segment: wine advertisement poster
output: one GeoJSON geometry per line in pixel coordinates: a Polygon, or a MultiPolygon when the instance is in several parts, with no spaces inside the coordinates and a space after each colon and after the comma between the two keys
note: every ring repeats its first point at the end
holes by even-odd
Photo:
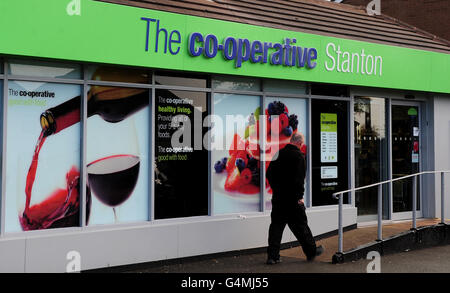
{"type": "MultiPolygon", "coordinates": [[[[6,231],[11,232],[80,226],[80,195],[82,190],[80,177],[81,149],[81,107],[82,86],[65,84],[17,81],[9,80],[8,85],[6,181],[6,231]]],[[[150,95],[148,89],[132,89],[116,87],[93,86],[88,88],[88,115],[86,138],[87,185],[86,190],[86,221],[87,225],[142,221],[148,220],[149,176],[148,170],[149,150],[150,114],[149,105],[150,95]]],[[[78,69],[37,65],[24,65],[11,63],[11,73],[16,74],[37,72],[48,77],[81,78],[78,69]]],[[[111,79],[107,70],[94,70],[92,79],[111,79]]],[[[115,72],[113,78],[121,77],[115,72]]]]}
{"type": "MultiPolygon", "coordinates": [[[[79,197],[80,143],[80,122],[55,135],[49,136],[42,143],[40,149],[36,148],[42,130],[40,122],[40,115],[47,110],[80,95],[82,87],[78,85],[17,81],[9,81],[7,91],[8,106],[7,110],[6,203],[6,231],[11,232],[73,226],[79,226],[79,197]]],[[[51,75],[50,68],[47,72],[51,75]]]]}
{"type": "MultiPolygon", "coordinates": [[[[96,87],[96,103],[88,104],[88,113],[97,113],[88,118],[87,125],[87,162],[88,184],[92,197],[92,210],[88,225],[148,221],[149,199],[149,157],[150,109],[148,105],[150,95],[148,90],[123,88],[119,87],[103,88],[96,87]],[[127,106],[136,107],[131,114],[127,112],[127,106]],[[147,103],[133,104],[140,99],[140,95],[147,103]],[[90,107],[97,109],[90,111],[90,107]]],[[[91,93],[95,92],[91,88],[91,93]]]]}

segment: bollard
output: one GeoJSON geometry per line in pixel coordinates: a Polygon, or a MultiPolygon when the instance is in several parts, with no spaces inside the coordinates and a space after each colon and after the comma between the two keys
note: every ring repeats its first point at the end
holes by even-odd
{"type": "Polygon", "coordinates": [[[413,179],[413,200],[412,207],[413,211],[412,212],[413,218],[412,229],[416,229],[417,228],[416,221],[417,200],[417,176],[414,176],[413,179]]]}
{"type": "Polygon", "coordinates": [[[381,184],[379,185],[378,186],[378,234],[377,232],[378,239],[376,240],[381,241],[382,239],[382,184],[381,184]]]}
{"type": "Polygon", "coordinates": [[[338,219],[338,251],[339,253],[343,253],[343,214],[342,216],[343,210],[343,194],[340,194],[339,197],[338,219]]]}
{"type": "Polygon", "coordinates": [[[445,196],[445,179],[444,177],[445,173],[443,172],[441,172],[441,223],[444,224],[445,222],[445,200],[444,202],[445,196]]]}

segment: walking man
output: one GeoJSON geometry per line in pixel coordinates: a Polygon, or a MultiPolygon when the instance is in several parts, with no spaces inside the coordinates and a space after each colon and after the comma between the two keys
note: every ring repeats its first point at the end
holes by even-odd
{"type": "Polygon", "coordinates": [[[266,176],[273,191],[272,202],[271,223],[269,228],[268,247],[268,255],[267,264],[275,264],[280,262],[280,246],[283,233],[286,223],[301,245],[308,261],[312,261],[317,256],[323,253],[323,246],[317,247],[310,229],[308,226],[303,197],[304,193],[304,184],[306,173],[306,164],[305,155],[300,151],[304,142],[304,135],[296,132],[292,137],[289,144],[279,151],[277,159],[271,162],[267,170],[266,176]]]}

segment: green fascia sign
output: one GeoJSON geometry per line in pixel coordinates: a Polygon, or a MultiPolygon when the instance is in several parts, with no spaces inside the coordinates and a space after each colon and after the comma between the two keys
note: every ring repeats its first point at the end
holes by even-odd
{"type": "Polygon", "coordinates": [[[77,61],[90,62],[223,74],[364,86],[432,92],[450,93],[450,54],[419,50],[283,30],[177,14],[88,0],[1,0],[0,5],[0,31],[1,35],[0,54],[38,57],[77,61]]]}

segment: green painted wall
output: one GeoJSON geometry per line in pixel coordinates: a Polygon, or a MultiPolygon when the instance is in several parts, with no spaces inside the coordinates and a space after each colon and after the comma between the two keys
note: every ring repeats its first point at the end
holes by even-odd
{"type": "MultiPolygon", "coordinates": [[[[0,21],[0,54],[7,54],[126,65],[214,73],[331,83],[434,92],[450,93],[450,54],[446,54],[308,34],[189,16],[87,0],[80,0],[81,15],[68,15],[66,9],[71,0],[47,0],[43,1],[25,0],[1,0],[0,5],[1,16],[0,21]],[[313,47],[318,50],[317,68],[311,69],[246,62],[239,68],[235,68],[235,61],[226,61],[219,53],[215,58],[209,59],[203,56],[191,57],[188,53],[188,35],[193,32],[217,35],[220,44],[225,37],[247,38],[251,41],[258,40],[264,42],[283,43],[284,38],[296,38],[298,46],[313,47]],[[342,51],[353,53],[361,53],[362,48],[368,54],[382,57],[382,75],[367,75],[326,70],[325,63],[331,64],[331,59],[327,56],[326,47],[330,43],[340,46],[342,51]],[[160,20],[160,26],[168,31],[178,30],[181,35],[180,51],[176,56],[164,51],[164,46],[160,43],[159,52],[155,54],[155,23],[151,23],[149,51],[145,51],[147,23],[140,18],[145,17],[160,20]]],[[[164,40],[164,34],[159,35],[164,40]]]]}

